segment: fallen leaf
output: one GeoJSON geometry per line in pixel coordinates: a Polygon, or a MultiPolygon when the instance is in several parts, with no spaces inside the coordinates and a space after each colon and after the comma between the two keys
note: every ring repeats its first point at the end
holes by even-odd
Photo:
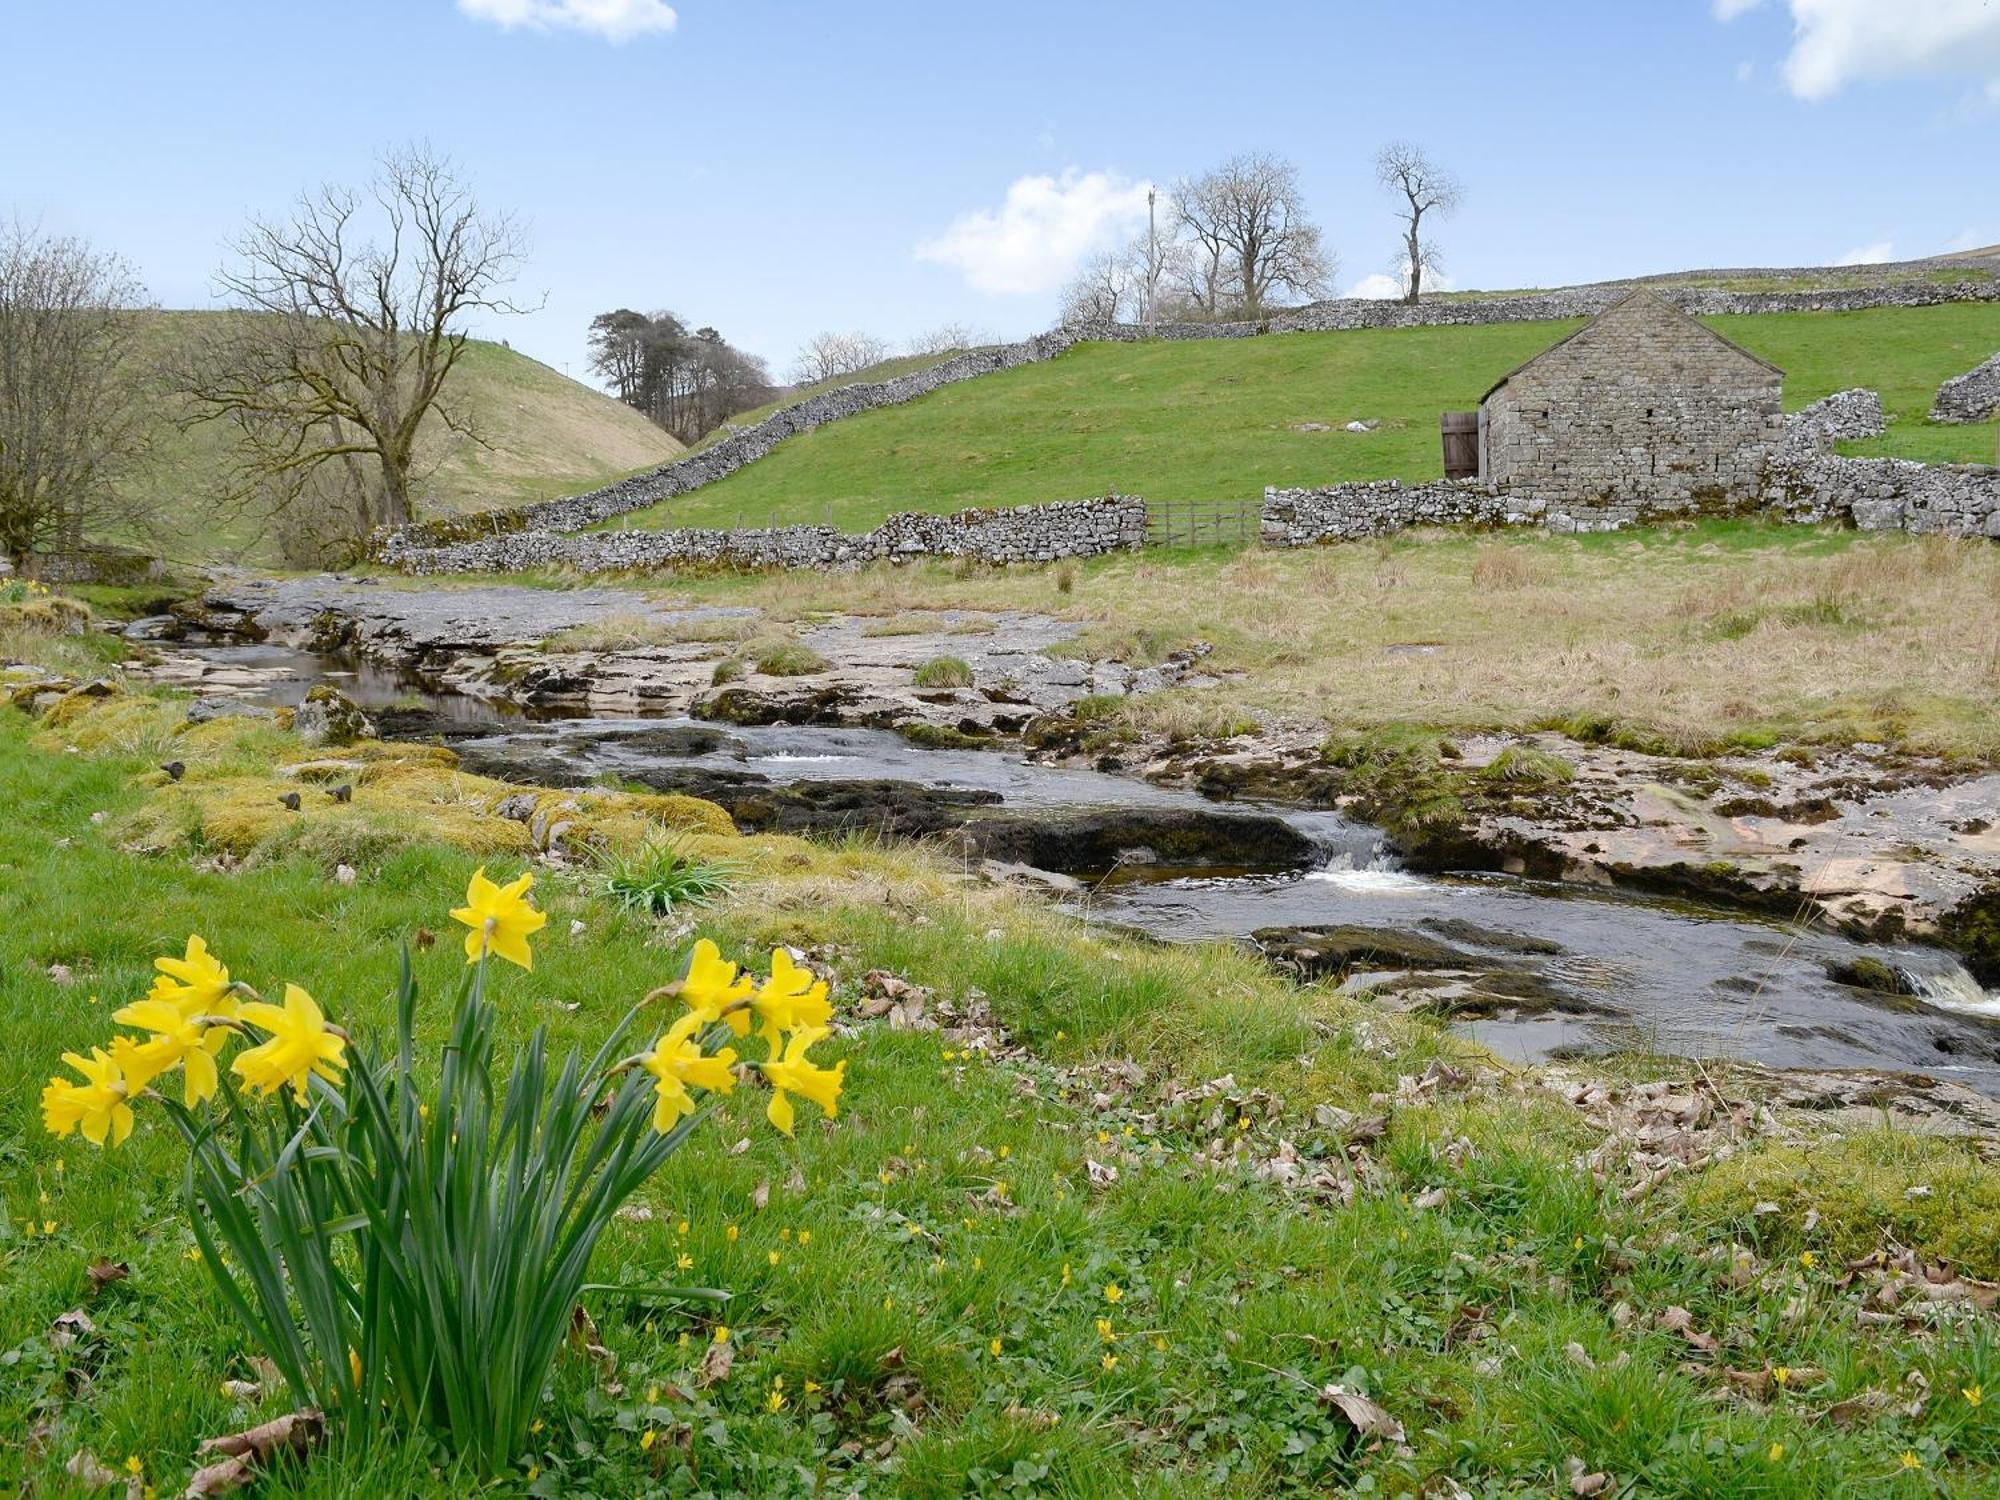
{"type": "Polygon", "coordinates": [[[771,1190],[769,1179],[759,1180],[751,1196],[751,1201],[754,1208],[761,1212],[767,1207],[771,1190]]]}
{"type": "Polygon", "coordinates": [[[220,1461],[196,1471],[183,1494],[183,1500],[203,1500],[233,1492],[251,1482],[260,1467],[285,1454],[303,1456],[323,1442],[327,1431],[323,1414],[316,1409],[307,1408],[284,1415],[240,1432],[206,1440],[200,1446],[200,1453],[224,1455],[220,1461]]]}
{"type": "Polygon", "coordinates": [[[1360,1435],[1400,1443],[1406,1438],[1403,1426],[1382,1407],[1359,1393],[1348,1391],[1337,1383],[1321,1388],[1320,1397],[1342,1414],[1360,1435]]]}
{"type": "Polygon", "coordinates": [[[86,1270],[93,1296],[107,1285],[126,1279],[129,1275],[129,1264],[124,1262],[112,1262],[107,1259],[101,1258],[90,1263],[86,1270]]]}
{"type": "Polygon", "coordinates": [[[53,1348],[60,1350],[69,1349],[94,1336],[97,1331],[94,1321],[81,1309],[77,1307],[58,1316],[51,1325],[50,1342],[53,1348]]]}
{"type": "Polygon", "coordinates": [[[710,1342],[702,1359],[697,1384],[702,1387],[716,1385],[727,1379],[732,1371],[735,1356],[733,1342],[710,1342]]]}
{"type": "Polygon", "coordinates": [[[89,1449],[85,1448],[74,1453],[64,1464],[65,1471],[85,1486],[94,1488],[110,1486],[120,1482],[120,1476],[100,1462],[89,1449]]]}

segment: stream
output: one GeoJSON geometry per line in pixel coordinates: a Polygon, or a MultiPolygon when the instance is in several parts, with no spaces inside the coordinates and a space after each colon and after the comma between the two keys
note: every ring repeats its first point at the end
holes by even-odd
{"type": "Polygon", "coordinates": [[[604,774],[657,786],[778,788],[823,792],[865,784],[894,800],[967,793],[954,818],[999,815],[1054,823],[1108,811],[1154,817],[1258,815],[1288,834],[1281,857],[1201,865],[1155,858],[1142,840],[1106,868],[1078,868],[1058,899],[1084,917],[1168,941],[1250,939],[1281,955],[1295,931],[1333,936],[1352,990],[1375,992],[1386,1004],[1446,1002],[1457,1029],[1517,1062],[1630,1048],[1695,1057],[1728,1057],[1782,1067],[1873,1067],[1934,1074],[2000,1097],[2000,996],[1986,992],[1949,951],[1920,945],[1873,945],[1759,916],[1597,888],[1492,875],[1421,876],[1402,870],[1379,832],[1335,812],[1211,802],[1194,793],[1091,770],[1033,764],[1009,749],[922,749],[883,729],[714,725],[686,719],[528,718],[501,705],[427,690],[391,671],[274,646],[175,647],[199,691],[225,689],[271,704],[297,703],[311,683],[325,680],[383,719],[385,733],[443,738],[482,773],[579,786],[604,774]],[[1878,993],[1836,981],[1832,973],[1863,959],[1887,966],[1907,994],[1878,993]],[[1377,965],[1365,955],[1399,937],[1416,950],[1377,965]],[[1476,1003],[1451,1000],[1469,987],[1476,1003]]]}

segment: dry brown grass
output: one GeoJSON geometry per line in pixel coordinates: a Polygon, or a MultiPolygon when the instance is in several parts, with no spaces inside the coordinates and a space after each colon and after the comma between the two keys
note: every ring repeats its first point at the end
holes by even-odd
{"type": "Polygon", "coordinates": [[[1694,749],[1722,740],[1887,738],[1913,747],[2000,759],[2000,549],[1986,543],[1713,522],[1683,529],[1596,537],[1419,535],[1347,546],[1242,555],[1148,553],[1097,560],[1078,569],[1071,594],[1057,597],[1047,569],[995,570],[960,579],[938,565],[883,568],[857,574],[675,581],[680,590],[773,608],[780,616],[827,607],[891,614],[914,608],[1029,608],[1056,612],[1085,625],[1084,649],[1136,659],[1200,638],[1216,646],[1208,665],[1232,678],[1210,694],[1228,717],[1243,709],[1358,726],[1409,720],[1448,728],[1517,727],[1595,718],[1694,749]]]}

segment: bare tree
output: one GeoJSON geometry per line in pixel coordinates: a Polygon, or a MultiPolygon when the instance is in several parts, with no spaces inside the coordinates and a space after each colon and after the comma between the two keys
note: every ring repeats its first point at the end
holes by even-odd
{"type": "Polygon", "coordinates": [[[816,384],[854,374],[889,357],[889,347],[881,340],[861,332],[840,333],[828,331],[818,334],[802,346],[795,358],[792,372],[795,383],[816,384]]]}
{"type": "Polygon", "coordinates": [[[136,352],[143,292],[127,263],[73,238],[51,238],[17,224],[0,233],[0,551],[18,571],[27,572],[36,556],[71,551],[93,531],[134,529],[145,520],[140,503],[118,482],[142,446],[143,380],[136,352]]]}
{"type": "Polygon", "coordinates": [[[1174,208],[1190,243],[1192,262],[1188,278],[1189,295],[1211,316],[1230,309],[1254,318],[1280,298],[1317,296],[1338,270],[1336,258],[1324,247],[1319,229],[1305,216],[1295,164],[1267,153],[1242,154],[1200,177],[1179,181],[1173,190],[1174,208]]]}
{"type": "Polygon", "coordinates": [[[948,323],[912,336],[905,344],[905,352],[910,355],[937,355],[970,349],[991,341],[966,324],[948,323]]]}
{"type": "Polygon", "coordinates": [[[509,215],[483,210],[456,166],[424,145],[387,152],[363,191],[330,185],[303,196],[286,219],[254,221],[235,246],[238,263],[219,274],[221,288],[245,315],[228,320],[199,355],[187,379],[195,420],[229,419],[243,438],[238,494],[263,492],[272,505],[306,502],[337,474],[358,536],[378,525],[409,521],[420,434],[428,422],[476,439],[467,413],[451,400],[448,383],[470,340],[465,321],[474,313],[523,311],[502,295],[526,256],[524,233],[509,215]]]}
{"type": "Polygon", "coordinates": [[[1385,188],[1405,201],[1398,211],[1404,225],[1403,266],[1406,304],[1419,302],[1424,272],[1438,268],[1439,258],[1435,243],[1425,238],[1421,229],[1426,215],[1446,216],[1456,208],[1463,194],[1459,182],[1433,162],[1419,145],[1400,140],[1383,147],[1376,159],[1377,180],[1385,188]]]}
{"type": "Polygon", "coordinates": [[[1062,292],[1060,320],[1064,327],[1080,327],[1094,323],[1117,322],[1135,316],[1143,307],[1143,283],[1136,278],[1130,258],[1125,253],[1105,251],[1088,257],[1062,292]]]}

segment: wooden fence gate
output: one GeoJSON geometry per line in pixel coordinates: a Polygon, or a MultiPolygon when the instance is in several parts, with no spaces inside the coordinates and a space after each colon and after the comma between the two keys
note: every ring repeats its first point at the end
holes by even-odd
{"type": "Polygon", "coordinates": [[[1225,500],[1205,500],[1147,501],[1147,545],[1158,547],[1182,547],[1232,543],[1251,544],[1260,540],[1261,499],[1233,499],[1225,500]]]}

